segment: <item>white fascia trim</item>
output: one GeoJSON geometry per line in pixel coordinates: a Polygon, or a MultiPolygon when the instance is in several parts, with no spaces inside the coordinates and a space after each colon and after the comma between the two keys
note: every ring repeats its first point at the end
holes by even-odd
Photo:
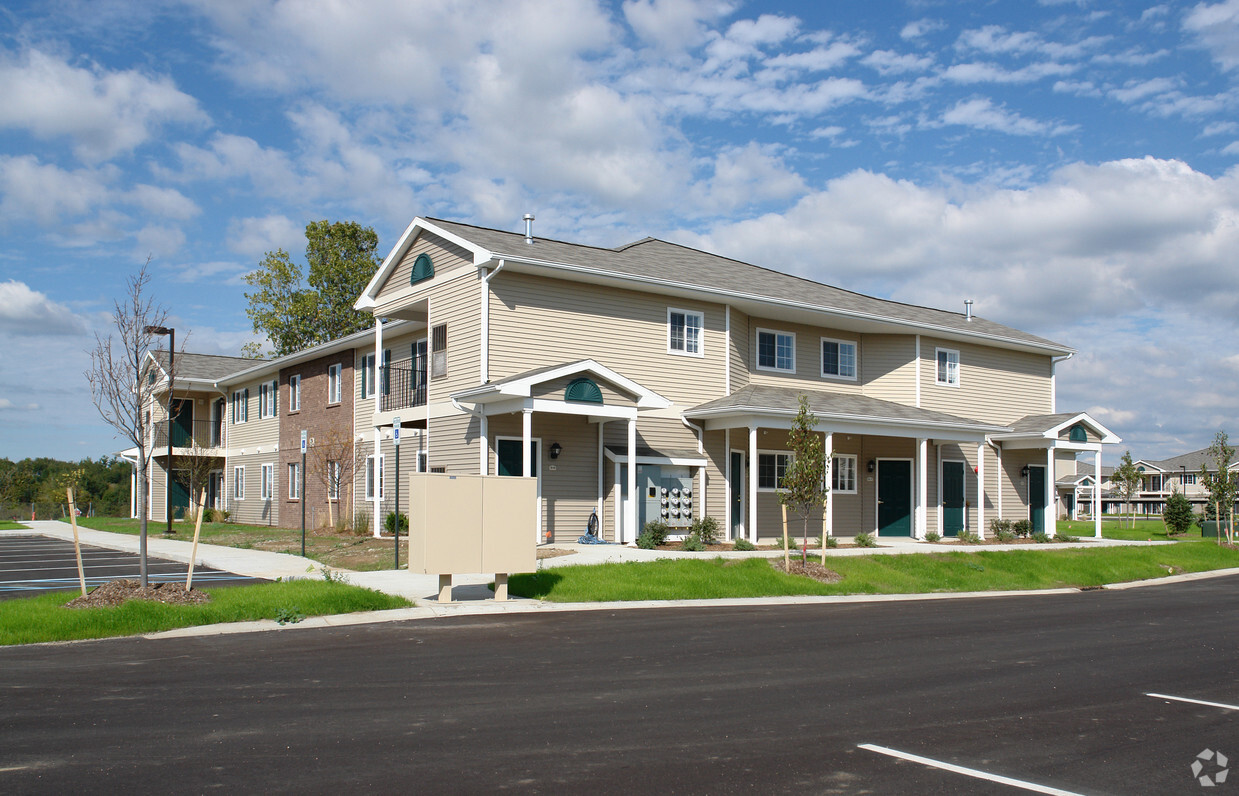
{"type": "MultiPolygon", "coordinates": [[[[275,373],[294,364],[338,353],[351,352],[358,348],[369,348],[369,343],[374,339],[375,329],[371,327],[341,338],[323,343],[308,349],[273,360],[265,360],[258,365],[210,382],[214,387],[219,388],[225,385],[234,385],[268,373],[275,373]]],[[[392,320],[383,325],[384,334],[397,333],[405,325],[424,326],[420,321],[392,320]]]]}
{"type": "MultiPolygon", "coordinates": [[[[708,465],[708,460],[704,458],[693,458],[658,456],[644,456],[638,455],[635,462],[640,465],[647,464],[682,466],[704,467],[708,465]]],[[[628,454],[618,454],[604,448],[606,459],[623,464],[628,462],[628,454]]]]}
{"type": "MultiPolygon", "coordinates": [[[[634,420],[638,418],[638,410],[633,407],[609,407],[597,404],[573,403],[554,400],[515,397],[504,401],[474,404],[477,411],[488,417],[522,411],[526,409],[541,413],[586,416],[590,422],[597,422],[597,418],[634,420]]],[[[456,403],[461,399],[458,393],[451,401],[463,410],[471,414],[474,412],[456,403]]]]}
{"type": "Polygon", "coordinates": [[[461,400],[481,399],[485,396],[507,396],[517,398],[530,397],[533,386],[577,373],[588,373],[618,386],[637,397],[637,407],[644,409],[665,409],[673,404],[660,395],[590,359],[586,359],[519,379],[497,384],[483,385],[454,393],[454,398],[461,400]]]}
{"type": "Polygon", "coordinates": [[[1162,474],[1169,472],[1146,460],[1140,459],[1132,463],[1136,466],[1143,465],[1162,474]]]}
{"type": "Polygon", "coordinates": [[[713,302],[722,303],[737,299],[770,305],[774,307],[802,310],[859,320],[882,323],[913,330],[928,330],[947,337],[953,336],[992,342],[1001,342],[1012,348],[1052,355],[1075,354],[1074,349],[1058,346],[1045,346],[1028,341],[893,318],[885,316],[768,297],[665,280],[653,279],[611,271],[525,257],[507,253],[500,255],[510,262],[520,262],[541,267],[645,285],[659,285],[709,297],[713,302]]]}
{"type": "Polygon", "coordinates": [[[455,234],[442,229],[420,217],[415,217],[406,228],[400,238],[384,260],[354,305],[354,309],[361,311],[370,310],[375,307],[378,289],[386,280],[399,263],[420,232],[425,230],[460,246],[473,254],[473,263],[476,267],[494,258],[489,251],[455,234]]]}
{"type": "MultiPolygon", "coordinates": [[[[1088,443],[1092,445],[1103,444],[1116,444],[1122,442],[1121,438],[1092,418],[1086,412],[1082,412],[1042,432],[1022,432],[1000,433],[994,435],[995,440],[1003,442],[1012,442],[1042,440],[1053,440],[1057,439],[1062,430],[1080,422],[1084,423],[1092,428],[1102,439],[1097,443],[1088,443]]],[[[1092,450],[1095,448],[1086,448],[1092,450]]]]}
{"type": "MultiPolygon", "coordinates": [[[[956,442],[981,442],[994,427],[981,425],[969,426],[927,421],[915,421],[840,414],[817,414],[819,424],[827,431],[838,433],[882,436],[913,437],[919,436],[956,442]]],[[[745,427],[752,425],[769,428],[789,429],[796,412],[789,410],[771,410],[767,408],[752,407],[708,413],[684,413],[691,419],[704,420],[706,431],[745,427]]]]}

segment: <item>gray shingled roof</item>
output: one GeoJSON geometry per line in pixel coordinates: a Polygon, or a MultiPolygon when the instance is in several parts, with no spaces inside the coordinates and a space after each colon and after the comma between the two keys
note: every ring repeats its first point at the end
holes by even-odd
{"type": "MultiPolygon", "coordinates": [[[[178,352],[176,356],[176,377],[187,379],[215,380],[254,366],[264,360],[249,358],[178,352]]],[[[153,350],[152,355],[162,368],[166,371],[169,352],[165,350],[153,350]]]]}
{"type": "Polygon", "coordinates": [[[1208,448],[1187,453],[1164,460],[1155,460],[1147,459],[1143,460],[1167,472],[1180,472],[1184,466],[1188,473],[1198,473],[1203,465],[1207,465],[1211,471],[1215,470],[1214,462],[1207,452],[1208,448]]]}
{"type": "Polygon", "coordinates": [[[759,385],[750,385],[725,397],[701,404],[684,412],[686,417],[699,417],[734,410],[739,414],[748,409],[790,413],[798,411],[800,394],[807,397],[811,411],[820,418],[839,417],[855,417],[880,421],[884,420],[954,426],[993,431],[1006,431],[1007,427],[905,405],[861,395],[759,385]]]}
{"type": "Polygon", "coordinates": [[[432,218],[427,220],[441,228],[488,250],[497,257],[528,258],[613,272],[620,275],[654,279],[708,289],[720,289],[750,296],[815,305],[823,309],[868,315],[883,319],[912,323],[1071,351],[1069,347],[975,316],[970,322],[963,314],[876,298],[653,238],[611,249],[539,238],[531,245],[526,243],[524,235],[432,218]]]}
{"type": "Polygon", "coordinates": [[[1019,419],[1010,424],[1013,433],[1044,433],[1057,426],[1077,416],[1080,413],[1058,413],[1056,414],[1030,415],[1019,419]]]}
{"type": "MultiPolygon", "coordinates": [[[[658,457],[678,459],[701,459],[705,456],[694,449],[668,449],[658,450],[642,446],[636,446],[636,453],[637,457],[658,457]]],[[[627,458],[627,446],[618,445],[607,445],[606,450],[616,457],[627,458]]]]}

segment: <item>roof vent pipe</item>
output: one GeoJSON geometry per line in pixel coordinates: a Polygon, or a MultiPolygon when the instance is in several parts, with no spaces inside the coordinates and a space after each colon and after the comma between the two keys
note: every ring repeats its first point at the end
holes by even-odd
{"type": "Polygon", "coordinates": [[[526,213],[523,217],[525,224],[525,240],[526,244],[534,244],[533,233],[533,222],[535,219],[534,215],[530,213],[526,213]]]}
{"type": "Polygon", "coordinates": [[[973,301],[972,299],[967,299],[964,301],[966,313],[965,311],[966,320],[970,322],[973,320],[973,315],[972,311],[973,301]]]}

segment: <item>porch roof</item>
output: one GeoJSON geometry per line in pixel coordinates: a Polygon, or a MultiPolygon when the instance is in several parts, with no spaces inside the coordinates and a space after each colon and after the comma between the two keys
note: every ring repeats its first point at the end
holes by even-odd
{"type": "MultiPolygon", "coordinates": [[[[1028,415],[1012,423],[1010,428],[1004,433],[995,436],[996,440],[1006,443],[1023,441],[1027,442],[1036,441],[1042,448],[1048,443],[1059,443],[1059,437],[1063,430],[1078,423],[1085,425],[1100,437],[1100,444],[1113,444],[1121,442],[1121,438],[1085,412],[1028,415]]],[[[1059,447],[1072,447],[1069,445],[1060,443],[1059,447]]]]}
{"type": "Polygon", "coordinates": [[[824,430],[843,430],[887,436],[923,436],[947,438],[961,437],[970,439],[990,433],[1008,431],[1009,427],[918,408],[862,395],[760,385],[750,385],[725,397],[696,406],[683,412],[686,418],[706,421],[707,428],[714,429],[746,424],[749,419],[757,419],[767,426],[786,427],[798,412],[800,394],[807,397],[809,406],[824,430]]]}
{"type": "Polygon", "coordinates": [[[529,398],[533,395],[533,388],[537,385],[567,376],[587,374],[608,382],[621,390],[634,396],[638,409],[660,409],[669,407],[672,403],[660,395],[627,378],[592,359],[536,368],[482,385],[457,392],[451,396],[453,400],[477,404],[504,402],[514,399],[529,398]]]}

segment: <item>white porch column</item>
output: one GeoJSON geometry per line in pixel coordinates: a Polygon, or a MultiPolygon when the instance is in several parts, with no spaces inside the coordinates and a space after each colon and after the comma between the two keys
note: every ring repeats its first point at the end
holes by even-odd
{"type": "Polygon", "coordinates": [[[825,483],[827,488],[824,518],[824,534],[823,539],[833,537],[833,483],[832,479],[833,457],[833,432],[826,432],[824,442],[825,478],[825,483]]]}
{"type": "Polygon", "coordinates": [[[623,542],[635,542],[639,532],[637,528],[638,515],[637,510],[637,502],[639,498],[637,491],[636,419],[632,418],[627,421],[627,455],[628,459],[627,480],[627,487],[629,499],[626,507],[625,528],[623,542]]]}
{"type": "Polygon", "coordinates": [[[723,471],[726,495],[725,506],[725,538],[730,539],[734,523],[732,515],[732,497],[737,486],[732,483],[731,462],[731,429],[724,429],[724,444],[723,471]]]}
{"type": "MultiPolygon", "coordinates": [[[[533,410],[525,407],[522,411],[522,477],[536,477],[532,470],[532,418],[533,410]]],[[[541,544],[542,529],[535,526],[535,545],[541,544]]],[[[536,516],[541,516],[539,511],[536,516]]]]}
{"type": "Polygon", "coordinates": [[[927,531],[928,471],[928,438],[917,438],[917,479],[914,536],[919,539],[924,539],[927,531]]]}
{"type": "Polygon", "coordinates": [[[1045,490],[1046,509],[1044,519],[1045,527],[1044,532],[1052,538],[1055,534],[1057,515],[1057,508],[1055,503],[1056,491],[1055,451],[1052,447],[1047,449],[1047,472],[1045,490]]]}
{"type": "Polygon", "coordinates": [[[985,483],[985,442],[980,442],[977,446],[976,482],[977,506],[977,533],[981,538],[985,538],[985,493],[984,489],[985,483]]]}
{"type": "Polygon", "coordinates": [[[758,540],[757,515],[758,467],[758,455],[757,450],[758,430],[756,425],[750,425],[749,430],[749,449],[748,460],[749,472],[748,495],[748,532],[749,540],[755,544],[758,540]]]}
{"type": "Polygon", "coordinates": [[[1100,509],[1100,492],[1102,459],[1102,455],[1100,449],[1095,452],[1094,461],[1094,480],[1091,499],[1096,538],[1102,538],[1101,516],[1100,509]]]}
{"type": "Polygon", "coordinates": [[[382,431],[380,427],[374,426],[374,452],[371,467],[371,482],[373,486],[371,501],[372,505],[373,535],[377,537],[381,536],[382,523],[383,519],[381,515],[382,507],[381,495],[383,494],[382,481],[383,472],[380,465],[382,460],[382,431]]]}
{"type": "Polygon", "coordinates": [[[603,538],[603,528],[605,489],[604,475],[605,461],[604,431],[603,427],[606,422],[600,420],[598,424],[597,445],[597,504],[596,508],[599,527],[598,532],[599,538],[603,538]]]}
{"type": "Polygon", "coordinates": [[[479,416],[480,425],[479,440],[479,473],[484,476],[489,474],[488,420],[487,415],[483,414],[479,416]]]}

